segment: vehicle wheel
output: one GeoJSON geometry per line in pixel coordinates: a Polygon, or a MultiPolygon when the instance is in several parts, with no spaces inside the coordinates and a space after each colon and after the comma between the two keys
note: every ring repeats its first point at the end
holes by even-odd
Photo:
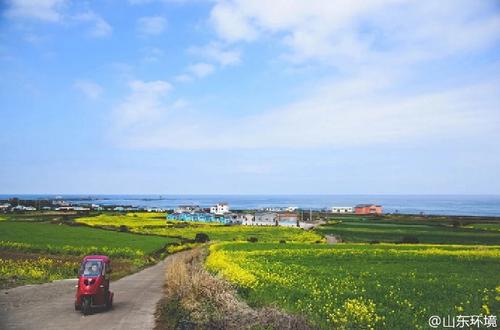
{"type": "Polygon", "coordinates": [[[79,311],[81,308],[79,305],[75,304],[75,311],[79,311]]]}
{"type": "Polygon", "coordinates": [[[84,315],[87,315],[91,314],[91,300],[88,296],[87,298],[84,298],[82,303],[81,310],[84,315]]]}
{"type": "Polygon", "coordinates": [[[113,296],[110,294],[108,294],[106,303],[106,307],[108,310],[112,308],[113,300],[113,296]]]}

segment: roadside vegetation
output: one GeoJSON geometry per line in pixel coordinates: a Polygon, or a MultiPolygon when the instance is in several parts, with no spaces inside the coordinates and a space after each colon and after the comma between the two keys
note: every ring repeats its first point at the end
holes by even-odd
{"type": "Polygon", "coordinates": [[[287,314],[275,308],[268,307],[262,308],[252,308],[239,298],[233,286],[224,280],[214,276],[204,269],[203,264],[206,254],[206,249],[201,247],[192,250],[179,253],[170,257],[168,266],[166,269],[165,296],[158,305],[157,314],[156,330],[173,329],[310,329],[310,327],[302,317],[287,314]]]}
{"type": "Polygon", "coordinates": [[[354,329],[383,328],[390,329],[426,328],[428,319],[432,315],[489,315],[500,311],[500,246],[482,246],[363,244],[307,244],[231,243],[227,242],[211,246],[206,266],[211,272],[219,274],[236,286],[239,292],[251,306],[276,306],[292,313],[306,316],[315,326],[323,328],[354,329]]]}

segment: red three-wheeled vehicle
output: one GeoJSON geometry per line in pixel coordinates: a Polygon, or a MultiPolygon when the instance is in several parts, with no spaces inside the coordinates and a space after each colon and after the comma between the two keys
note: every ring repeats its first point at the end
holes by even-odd
{"type": "Polygon", "coordinates": [[[109,257],[100,255],[85,256],[78,272],[78,280],[75,304],[75,310],[80,310],[85,315],[91,314],[94,308],[111,308],[113,301],[113,294],[110,290],[110,283],[111,263],[109,257]]]}

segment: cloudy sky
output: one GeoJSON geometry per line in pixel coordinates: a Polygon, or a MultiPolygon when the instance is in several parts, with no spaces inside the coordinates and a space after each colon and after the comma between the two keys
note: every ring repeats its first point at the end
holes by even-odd
{"type": "Polygon", "coordinates": [[[361,193],[410,194],[500,194],[500,3],[496,0],[376,0],[370,1],[296,0],[205,0],[7,0],[0,3],[0,193],[179,193],[354,194],[361,193]]]}

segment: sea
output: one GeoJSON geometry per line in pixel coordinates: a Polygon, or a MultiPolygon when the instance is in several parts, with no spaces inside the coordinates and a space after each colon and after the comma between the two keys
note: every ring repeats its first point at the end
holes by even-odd
{"type": "Polygon", "coordinates": [[[337,206],[352,206],[370,203],[382,205],[385,213],[417,214],[434,215],[492,216],[500,216],[500,195],[166,195],[47,195],[0,195],[0,200],[15,197],[22,199],[62,199],[77,204],[117,205],[148,208],[153,207],[172,209],[180,205],[198,205],[202,207],[208,207],[220,202],[228,202],[231,209],[237,210],[295,206],[303,209],[322,210],[337,206]]]}

